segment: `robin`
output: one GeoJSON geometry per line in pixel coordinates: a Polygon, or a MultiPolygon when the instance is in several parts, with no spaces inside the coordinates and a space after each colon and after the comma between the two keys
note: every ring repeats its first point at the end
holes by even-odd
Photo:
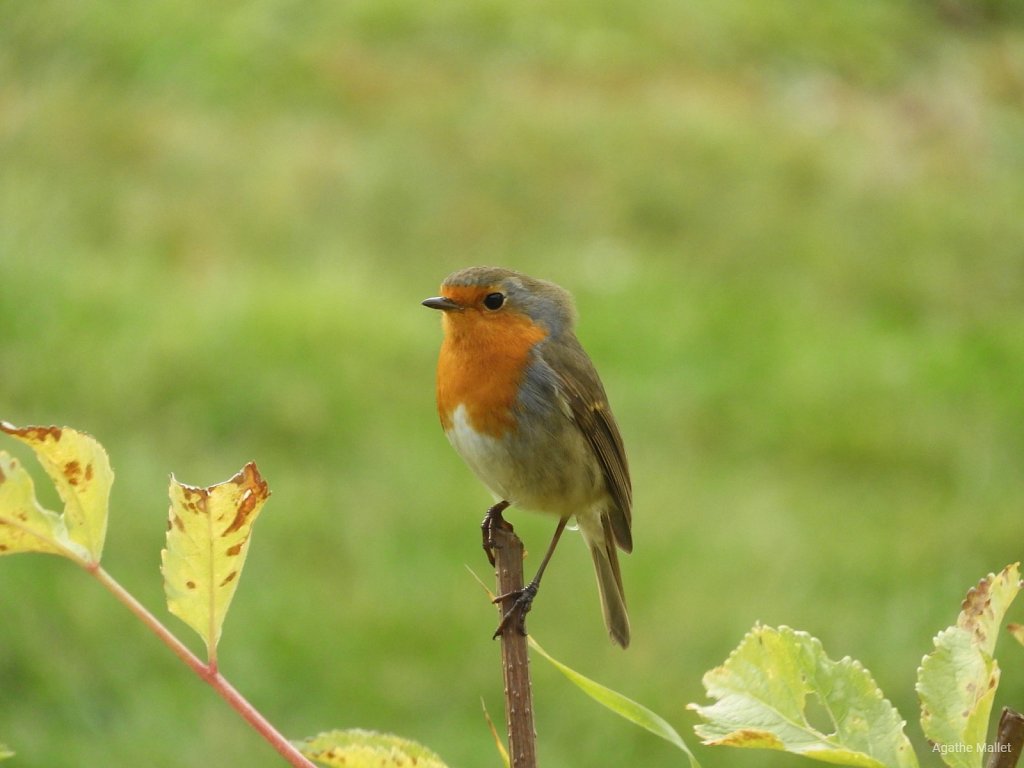
{"type": "Polygon", "coordinates": [[[630,630],[616,548],[631,552],[631,484],[624,446],[599,376],[574,333],[576,314],[571,294],[557,285],[504,268],[472,267],[450,274],[441,285],[441,295],[421,302],[442,312],[444,336],[437,368],[437,403],[441,424],[452,446],[498,500],[484,519],[484,539],[489,558],[489,530],[503,522],[501,514],[510,505],[557,516],[555,534],[533,580],[518,595],[494,635],[501,633],[518,611],[520,631],[549,560],[568,521],[574,517],[593,558],[605,622],[612,640],[624,648],[629,644],[630,630]]]}

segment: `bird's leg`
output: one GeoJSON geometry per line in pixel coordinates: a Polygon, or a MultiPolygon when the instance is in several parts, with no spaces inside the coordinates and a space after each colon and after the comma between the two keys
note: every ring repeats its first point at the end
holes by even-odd
{"type": "Polygon", "coordinates": [[[483,548],[491,565],[495,566],[495,561],[493,550],[495,547],[495,542],[493,534],[495,527],[500,528],[504,527],[508,525],[502,516],[502,512],[511,504],[506,500],[502,500],[489,508],[481,523],[482,539],[483,548]]]}
{"type": "Polygon", "coordinates": [[[559,521],[551,541],[535,576],[525,587],[495,597],[492,602],[497,603],[502,602],[507,599],[513,599],[511,607],[507,610],[492,637],[495,638],[503,633],[515,618],[517,629],[522,635],[526,635],[525,621],[526,615],[532,607],[532,603],[539,589],[540,582],[544,572],[553,554],[569,518],[563,516],[559,521]]]}

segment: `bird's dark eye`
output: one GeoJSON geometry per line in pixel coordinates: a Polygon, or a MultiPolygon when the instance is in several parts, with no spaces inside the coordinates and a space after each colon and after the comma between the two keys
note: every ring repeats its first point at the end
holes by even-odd
{"type": "Polygon", "coordinates": [[[484,298],[483,303],[485,307],[491,310],[497,310],[501,308],[505,300],[505,296],[502,293],[497,292],[489,294],[484,298]]]}

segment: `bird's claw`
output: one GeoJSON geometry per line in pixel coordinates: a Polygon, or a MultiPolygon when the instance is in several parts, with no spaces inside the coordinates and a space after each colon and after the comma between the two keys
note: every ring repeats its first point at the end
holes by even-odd
{"type": "Polygon", "coordinates": [[[509,506],[509,501],[502,501],[489,508],[481,523],[482,546],[491,566],[495,566],[496,562],[493,550],[499,546],[494,536],[495,530],[512,528],[502,516],[502,512],[509,506]]]}
{"type": "Polygon", "coordinates": [[[523,636],[527,635],[525,623],[527,614],[530,610],[539,586],[536,582],[531,582],[521,589],[514,590],[494,598],[492,602],[496,604],[502,603],[506,600],[512,600],[512,605],[504,614],[492,637],[492,639],[504,634],[506,630],[515,621],[516,630],[523,636]]]}

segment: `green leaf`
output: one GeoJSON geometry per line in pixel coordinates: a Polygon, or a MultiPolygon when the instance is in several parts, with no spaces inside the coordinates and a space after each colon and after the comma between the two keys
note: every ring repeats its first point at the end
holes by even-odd
{"type": "Polygon", "coordinates": [[[693,768],[699,768],[699,763],[676,730],[657,714],[621,694],[590,679],[550,656],[530,635],[528,639],[532,648],[553,665],[586,694],[613,712],[673,744],[687,755],[693,768]]]}
{"type": "Polygon", "coordinates": [[[84,563],[90,561],[89,553],[69,537],[63,517],[42,507],[37,500],[32,479],[21,463],[6,452],[0,452],[0,555],[33,552],[56,554],[84,563]]]}
{"type": "Polygon", "coordinates": [[[169,610],[192,627],[206,643],[209,661],[214,662],[223,622],[237,586],[245,562],[252,525],[269,495],[268,486],[252,462],[227,481],[203,489],[180,484],[172,477],[170,487],[171,502],[166,548],[162,552],[162,569],[169,610]]]}
{"type": "Polygon", "coordinates": [[[0,421],[0,429],[31,447],[40,462],[52,480],[64,504],[63,519],[69,538],[84,549],[88,564],[98,564],[101,558],[107,527],[109,496],[114,477],[107,454],[101,445],[90,435],[68,428],[32,426],[18,427],[0,421]]]}
{"type": "Polygon", "coordinates": [[[860,663],[847,657],[835,662],[826,656],[819,640],[806,633],[783,627],[776,629],[757,624],[725,662],[702,678],[706,691],[716,702],[709,706],[688,705],[706,721],[694,729],[706,744],[784,750],[829,763],[877,768],[916,768],[918,761],[903,730],[905,723],[884,696],[868,672],[860,663]]]}
{"type": "Polygon", "coordinates": [[[392,735],[358,729],[349,729],[326,732],[294,744],[299,751],[308,758],[328,766],[343,766],[347,768],[385,768],[389,767],[446,768],[445,763],[434,753],[418,743],[392,735]]]}
{"type": "Polygon", "coordinates": [[[980,768],[986,756],[985,741],[994,698],[1000,677],[999,665],[992,656],[1000,626],[1008,608],[1020,589],[1019,565],[1013,563],[997,575],[990,575],[969,591],[962,605],[956,624],[939,633],[934,640],[935,649],[924,658],[918,672],[917,690],[921,701],[921,724],[926,737],[934,743],[944,762],[953,768],[980,768]]]}
{"type": "Polygon", "coordinates": [[[16,754],[8,748],[2,743],[0,743],[0,760],[7,759],[14,756],[16,754]]]}
{"type": "Polygon", "coordinates": [[[982,653],[974,643],[970,633],[953,625],[934,638],[935,649],[924,658],[918,672],[917,690],[921,701],[921,726],[927,738],[934,743],[946,764],[958,768],[980,768],[983,761],[987,725],[1000,672],[996,661],[982,653]]]}

